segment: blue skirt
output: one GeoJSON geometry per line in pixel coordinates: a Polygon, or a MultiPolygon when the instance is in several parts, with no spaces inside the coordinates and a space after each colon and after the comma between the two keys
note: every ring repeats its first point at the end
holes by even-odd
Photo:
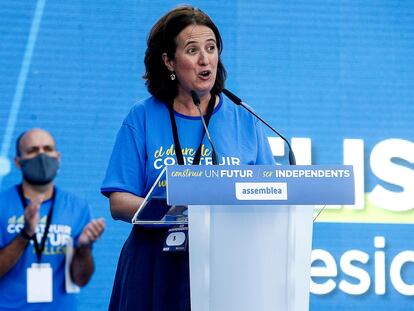
{"type": "Polygon", "coordinates": [[[109,308],[110,311],[187,311],[191,310],[190,301],[189,262],[188,251],[183,252],[163,252],[162,250],[167,234],[168,228],[153,228],[143,227],[135,225],[132,230],[122,249],[118,263],[109,308]]]}

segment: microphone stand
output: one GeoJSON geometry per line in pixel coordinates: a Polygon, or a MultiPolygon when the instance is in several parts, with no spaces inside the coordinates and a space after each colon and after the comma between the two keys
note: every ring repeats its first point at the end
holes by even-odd
{"type": "Polygon", "coordinates": [[[216,152],[207,126],[200,107],[200,100],[198,96],[195,91],[193,91],[192,89],[191,94],[193,101],[197,108],[201,118],[207,137],[208,140],[212,148],[212,164],[214,165],[218,165],[218,160],[216,152]]]}
{"type": "Polygon", "coordinates": [[[296,159],[290,144],[287,139],[263,119],[258,115],[251,109],[238,97],[227,89],[223,89],[222,92],[232,101],[237,105],[241,106],[258,119],[264,124],[271,130],[275,133],[287,144],[289,152],[289,164],[292,165],[296,165],[296,159]]]}

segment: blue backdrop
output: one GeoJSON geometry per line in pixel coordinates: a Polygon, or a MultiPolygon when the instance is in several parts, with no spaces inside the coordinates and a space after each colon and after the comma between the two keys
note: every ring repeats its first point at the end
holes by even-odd
{"type": "MultiPolygon", "coordinates": [[[[325,269],[323,277],[314,268],[312,281],[311,310],[371,310],[409,310],[413,308],[414,284],[414,211],[414,132],[412,124],[414,119],[414,5],[413,1],[357,0],[333,1],[306,0],[286,1],[264,0],[255,1],[239,0],[235,1],[192,1],[214,19],[222,34],[224,43],[223,60],[229,75],[227,86],[252,106],[273,125],[293,140],[301,138],[295,148],[307,154],[301,164],[340,164],[348,161],[357,166],[360,173],[358,186],[363,198],[357,207],[328,208],[320,217],[314,228],[314,267],[325,269]]],[[[117,130],[130,107],[138,100],[148,96],[142,79],[145,42],[149,29],[160,16],[180,2],[174,1],[89,1],[3,0],[0,9],[0,188],[4,189],[19,181],[19,172],[13,168],[14,142],[18,134],[30,127],[43,127],[54,133],[63,156],[58,184],[84,197],[90,202],[94,215],[106,217],[107,229],[104,236],[94,249],[97,269],[92,281],[79,296],[80,310],[102,310],[107,307],[119,250],[130,229],[128,225],[110,219],[107,201],[98,193],[117,130]]]]}

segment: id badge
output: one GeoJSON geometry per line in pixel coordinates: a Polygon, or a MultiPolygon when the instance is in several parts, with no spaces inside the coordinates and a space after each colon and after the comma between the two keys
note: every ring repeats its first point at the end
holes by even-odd
{"type": "Polygon", "coordinates": [[[33,263],[30,268],[27,269],[27,303],[53,302],[53,276],[52,269],[49,263],[44,263],[36,264],[38,263],[33,263]]]}
{"type": "Polygon", "coordinates": [[[187,247],[188,233],[188,226],[184,225],[179,225],[181,226],[177,226],[173,227],[168,230],[168,234],[164,244],[163,249],[164,252],[168,252],[185,251],[187,247]]]}

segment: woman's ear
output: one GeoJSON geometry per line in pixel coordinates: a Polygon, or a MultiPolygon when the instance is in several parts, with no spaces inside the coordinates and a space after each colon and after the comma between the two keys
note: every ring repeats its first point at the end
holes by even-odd
{"type": "Polygon", "coordinates": [[[167,53],[163,53],[162,56],[163,61],[165,65],[169,71],[174,71],[174,67],[173,60],[172,60],[168,57],[167,53]]]}

